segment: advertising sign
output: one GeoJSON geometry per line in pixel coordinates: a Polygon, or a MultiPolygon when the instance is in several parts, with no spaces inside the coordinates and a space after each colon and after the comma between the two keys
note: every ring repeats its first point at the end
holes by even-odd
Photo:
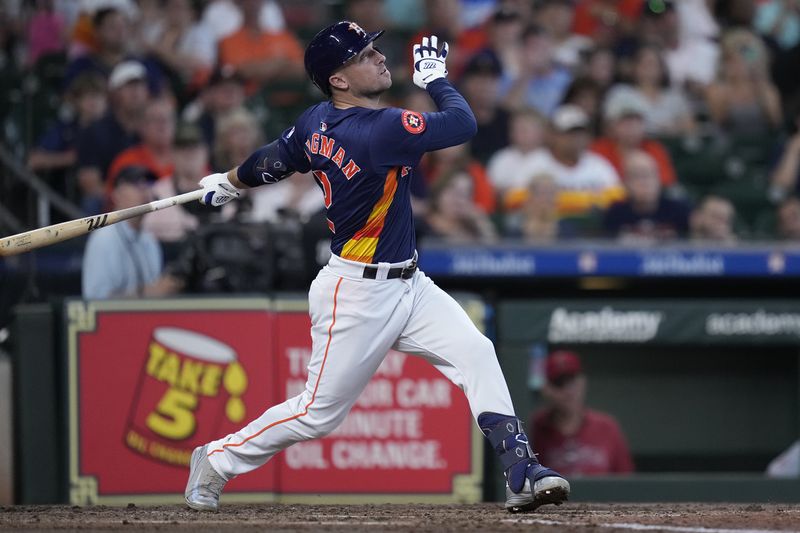
{"type": "MultiPolygon", "coordinates": [[[[69,308],[72,400],[72,502],[84,503],[116,497],[147,496],[183,493],[191,453],[196,446],[237,430],[275,400],[272,363],[266,352],[266,340],[272,336],[274,317],[268,310],[268,300],[225,301],[226,303],[194,301],[191,312],[173,303],[136,302],[72,303],[69,308]]],[[[236,478],[226,488],[226,493],[275,493],[277,464],[268,464],[255,475],[236,478]]]]}
{"type": "MultiPolygon", "coordinates": [[[[70,408],[70,500],[76,504],[181,501],[193,448],[241,429],[268,408],[300,393],[305,385],[311,351],[310,322],[304,301],[245,298],[239,299],[71,302],[67,306],[70,408]]],[[[350,498],[360,501],[480,501],[483,437],[476,428],[463,393],[422,358],[391,351],[341,426],[325,439],[295,444],[255,471],[235,478],[225,486],[223,501],[341,501],[350,498]]],[[[483,307],[472,302],[472,315],[483,307]]]]}
{"type": "Polygon", "coordinates": [[[518,301],[504,303],[498,307],[499,330],[504,341],[529,341],[565,344],[702,344],[800,345],[800,314],[796,302],[788,300],[725,300],[705,299],[701,301],[659,300],[610,300],[596,301],[563,299],[558,301],[518,301]]]}
{"type": "MultiPolygon", "coordinates": [[[[460,499],[480,499],[480,494],[463,494],[480,487],[474,478],[468,480],[474,469],[474,453],[478,453],[477,463],[480,470],[482,437],[476,430],[464,394],[430,364],[421,358],[394,351],[390,351],[342,424],[328,436],[319,440],[299,443],[284,451],[280,474],[281,494],[410,494],[423,493],[452,496],[455,492],[460,499]],[[476,432],[478,443],[473,442],[476,432]]],[[[292,397],[302,392],[306,384],[308,362],[311,356],[308,317],[297,314],[282,314],[276,318],[278,375],[284,397],[292,397]]]]}

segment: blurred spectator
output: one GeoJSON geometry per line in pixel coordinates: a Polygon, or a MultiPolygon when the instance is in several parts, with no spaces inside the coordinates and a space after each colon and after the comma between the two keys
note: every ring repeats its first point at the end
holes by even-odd
{"type": "Polygon", "coordinates": [[[593,42],[588,36],[573,33],[575,13],[575,0],[541,0],[536,15],[536,23],[544,29],[551,37],[554,48],[553,57],[555,62],[574,71],[580,65],[582,57],[593,46],[593,42]]]}
{"type": "Polygon", "coordinates": [[[678,182],[670,155],[666,149],[659,141],[647,138],[645,134],[644,119],[648,105],[639,93],[628,91],[617,91],[610,93],[604,105],[605,130],[606,135],[597,139],[591,146],[592,151],[606,158],[614,167],[621,176],[622,174],[623,160],[627,154],[633,151],[642,150],[654,158],[658,165],[658,173],[661,178],[662,185],[668,187],[678,182]]]}
{"type": "Polygon", "coordinates": [[[201,92],[199,98],[184,108],[183,115],[184,120],[198,123],[202,130],[207,144],[213,145],[216,137],[216,124],[219,118],[243,106],[245,102],[244,80],[231,68],[218,68],[212,74],[207,84],[201,92]]]}
{"type": "Polygon", "coordinates": [[[27,34],[28,56],[27,62],[29,66],[34,65],[40,57],[48,54],[64,52],[66,44],[66,29],[65,22],[61,14],[54,10],[53,0],[35,0],[35,9],[28,22],[27,34]]]}
{"type": "Polygon", "coordinates": [[[774,202],[780,201],[792,194],[800,192],[800,111],[796,113],[793,126],[794,131],[784,144],[779,157],[770,177],[770,199],[774,202]]]}
{"type": "Polygon", "coordinates": [[[671,86],[666,68],[660,48],[654,45],[643,45],[637,51],[634,57],[631,85],[621,84],[614,87],[608,97],[610,99],[616,98],[616,92],[620,91],[626,94],[634,93],[636,98],[643,100],[646,104],[643,115],[646,134],[654,136],[680,136],[694,133],[695,125],[691,107],[681,89],[671,86]]]}
{"type": "Polygon", "coordinates": [[[325,209],[324,198],[311,173],[293,175],[291,179],[283,180],[269,187],[258,187],[249,192],[251,206],[248,219],[253,222],[261,222],[265,221],[276,223],[288,216],[307,222],[311,217],[325,209]]]}
{"type": "Polygon", "coordinates": [[[264,0],[237,0],[243,15],[243,24],[238,30],[221,40],[219,44],[219,63],[222,68],[231,67],[245,80],[248,93],[252,94],[265,84],[279,80],[299,80],[304,78],[303,50],[297,37],[287,29],[272,31],[264,31],[260,25],[259,16],[264,0]]]}
{"type": "Polygon", "coordinates": [[[670,79],[674,86],[690,91],[692,95],[701,93],[703,88],[713,81],[719,54],[718,46],[711,36],[686,33],[681,33],[681,20],[675,2],[671,0],[648,1],[644,5],[642,23],[640,27],[640,38],[642,42],[655,44],[662,48],[670,79]]]}
{"type": "Polygon", "coordinates": [[[139,129],[140,143],[124,150],[115,157],[109,168],[106,179],[106,188],[109,192],[113,188],[116,177],[123,168],[130,166],[138,166],[146,168],[157,180],[170,176],[173,172],[173,142],[175,134],[175,110],[173,102],[165,98],[151,99],[145,107],[139,129]]]}
{"type": "MultiPolygon", "coordinates": [[[[546,120],[535,110],[529,109],[517,111],[511,119],[509,136],[511,140],[511,145],[500,150],[490,159],[487,170],[492,183],[499,197],[506,200],[508,193],[518,189],[526,189],[535,171],[540,165],[539,159],[543,157],[543,144],[546,127],[546,120]]],[[[508,203],[504,202],[506,207],[511,207],[508,203]]]]}
{"type": "MultiPolygon", "coordinates": [[[[201,24],[211,32],[211,37],[217,42],[232,34],[242,27],[243,21],[243,15],[237,0],[209,0],[203,10],[201,24]]],[[[259,27],[266,32],[280,32],[286,29],[285,19],[282,11],[276,0],[265,0],[260,6],[257,18],[259,27]]]]}
{"type": "Polygon", "coordinates": [[[77,138],[80,131],[103,117],[107,108],[106,82],[100,75],[86,72],[75,80],[65,95],[63,106],[64,111],[49,128],[31,151],[28,160],[28,166],[33,172],[63,170],[73,166],[77,160],[77,138]]]}
{"type": "Polygon", "coordinates": [[[427,153],[423,159],[422,169],[427,183],[432,187],[442,176],[450,174],[456,171],[462,171],[471,177],[472,183],[470,190],[472,191],[474,204],[485,213],[490,214],[494,212],[496,207],[496,199],[494,189],[484,167],[481,163],[470,156],[468,144],[462,144],[427,153]]]}
{"type": "Polygon", "coordinates": [[[796,0],[762,0],[757,6],[753,25],[756,31],[780,48],[786,50],[793,48],[800,43],[800,3],[796,0]]]}
{"type": "Polygon", "coordinates": [[[426,0],[383,0],[383,7],[385,15],[390,26],[405,31],[415,31],[424,25],[425,21],[425,6],[426,0]]]}
{"type": "MultiPolygon", "coordinates": [[[[155,199],[162,199],[198,189],[198,181],[209,173],[209,158],[208,149],[202,137],[202,133],[196,125],[183,123],[176,129],[173,148],[174,173],[166,178],[156,181],[150,189],[155,199]]],[[[159,241],[166,242],[180,241],[197,228],[201,219],[206,219],[215,211],[196,202],[192,202],[145,214],[143,220],[142,229],[153,234],[159,241]]]]}
{"type": "Polygon", "coordinates": [[[252,113],[243,108],[239,108],[219,117],[212,158],[212,167],[220,173],[235,167],[249,156],[262,142],[262,135],[256,120],[252,113]]]}
{"type": "Polygon", "coordinates": [[[474,56],[467,65],[460,83],[460,89],[475,115],[478,127],[476,135],[472,138],[471,151],[474,157],[485,164],[496,151],[508,145],[508,135],[509,113],[499,105],[499,86],[502,69],[499,61],[493,53],[486,51],[474,56]]]}
{"type": "Polygon", "coordinates": [[[196,88],[206,81],[216,61],[216,42],[206,27],[198,22],[198,12],[191,0],[164,0],[163,18],[149,25],[144,40],[149,52],[154,55],[173,80],[173,91],[180,94],[188,88],[196,88]]]}
{"type": "Polygon", "coordinates": [[[523,33],[522,42],[523,59],[521,63],[520,71],[516,77],[504,76],[501,82],[501,87],[500,91],[508,108],[515,109],[522,107],[532,107],[549,117],[561,102],[573,77],[568,69],[555,63],[553,55],[553,43],[551,37],[540,28],[532,25],[523,33]]]}
{"type": "Polygon", "coordinates": [[[531,177],[521,208],[515,212],[509,213],[505,216],[504,234],[509,237],[520,238],[526,241],[540,243],[548,243],[564,236],[560,223],[560,218],[557,205],[558,187],[555,179],[547,174],[536,174],[531,177]]]}
{"type": "Polygon", "coordinates": [[[728,200],[719,196],[707,195],[692,212],[689,219],[690,235],[692,240],[712,242],[723,244],[733,244],[737,239],[734,229],[735,209],[732,203],[728,200]]]}
{"type": "Polygon", "coordinates": [[[532,431],[532,440],[538,452],[540,461],[569,476],[628,474],[634,472],[634,465],[626,440],[618,423],[611,415],[588,408],[585,403],[587,381],[579,356],[572,351],[554,351],[546,359],[546,383],[542,389],[542,395],[547,403],[546,407],[532,414],[528,424],[532,431]]]}
{"type": "Polygon", "coordinates": [[[473,179],[468,173],[461,169],[452,169],[440,176],[431,187],[430,200],[431,208],[426,220],[432,235],[450,242],[490,242],[496,238],[496,232],[488,216],[473,201],[473,179]]]}
{"type": "Polygon", "coordinates": [[[725,27],[731,28],[736,27],[748,28],[752,27],[753,21],[755,15],[756,3],[762,0],[715,0],[714,5],[714,13],[718,21],[725,27]]]}
{"type": "Polygon", "coordinates": [[[612,204],[606,212],[603,223],[608,236],[629,244],[645,243],[654,244],[688,235],[689,206],[682,202],[665,197],[662,193],[657,163],[651,156],[642,151],[633,151],[624,159],[624,181],[627,193],[626,199],[612,204]]]}
{"type": "Polygon", "coordinates": [[[717,0],[682,0],[673,4],[677,12],[679,21],[679,34],[682,39],[703,39],[713,41],[717,40],[719,36],[720,30],[719,23],[715,20],[712,9],[717,0]]]}
{"type": "Polygon", "coordinates": [[[574,30],[576,34],[591,38],[597,46],[611,46],[625,36],[633,34],[642,11],[643,0],[578,0],[575,11],[574,30]]]}
{"type": "Polygon", "coordinates": [[[604,158],[588,150],[591,139],[589,117],[582,109],[574,105],[568,104],[558,108],[552,117],[548,134],[547,151],[537,172],[553,175],[559,188],[559,212],[563,215],[579,215],[588,213],[596,208],[605,209],[610,203],[623,197],[624,193],[618,174],[612,165],[604,158]]]}
{"type": "Polygon", "coordinates": [[[800,199],[793,196],[784,201],[778,209],[778,235],[781,239],[795,241],[800,241],[800,199]]]}
{"type": "Polygon", "coordinates": [[[125,61],[115,67],[108,80],[109,98],[109,109],[103,117],[79,132],[77,147],[77,168],[78,183],[82,196],[82,207],[85,213],[90,214],[98,213],[102,207],[104,194],[103,182],[113,159],[122,151],[138,142],[138,129],[148,97],[147,88],[145,83],[146,73],[144,66],[135,61],[125,61]]]}
{"type": "MultiPolygon", "coordinates": [[[[84,299],[97,299],[135,297],[156,297],[177,293],[181,287],[181,282],[172,276],[162,275],[162,254],[160,246],[152,234],[141,229],[142,221],[139,217],[98,229],[90,234],[84,253],[82,275],[82,293],[84,299]]],[[[145,169],[129,166],[118,177],[112,195],[113,209],[123,209],[143,204],[151,200],[148,177],[145,169]]]]}
{"type": "MultiPolygon", "coordinates": [[[[460,0],[426,0],[424,4],[425,24],[409,40],[406,45],[406,50],[412,50],[413,44],[421,42],[421,38],[435,35],[439,38],[439,42],[445,41],[449,43],[450,50],[447,59],[447,67],[452,79],[459,79],[464,67],[472,56],[487,45],[487,35],[484,27],[465,28],[462,14],[462,5],[460,0]]],[[[413,57],[407,53],[409,72],[413,67],[413,57]]]]}
{"type": "Polygon", "coordinates": [[[490,18],[487,25],[488,46],[478,53],[493,54],[501,66],[502,75],[511,79],[519,75],[522,60],[521,39],[524,28],[523,21],[519,13],[510,8],[501,5],[490,18]]]}
{"type": "Polygon", "coordinates": [[[563,104],[573,104],[579,107],[586,113],[590,120],[590,129],[593,134],[599,133],[601,125],[601,108],[604,98],[605,90],[600,84],[590,77],[583,76],[574,79],[567,91],[564,97],[563,104]]]}
{"type": "Polygon", "coordinates": [[[587,58],[583,75],[596,83],[603,94],[610,88],[617,78],[617,60],[611,49],[601,47],[592,49],[587,58]]]}
{"type": "MultiPolygon", "coordinates": [[[[133,42],[130,15],[118,7],[105,7],[97,10],[94,14],[92,20],[92,25],[95,38],[95,45],[93,51],[80,56],[68,64],[64,79],[64,85],[65,89],[80,74],[84,72],[96,72],[109,79],[114,68],[124,62],[136,59],[130,55],[129,45],[133,42]]],[[[145,70],[148,87],[152,94],[160,93],[161,74],[157,67],[150,63],[142,61],[145,70]]]]}
{"type": "MultiPolygon", "coordinates": [[[[112,9],[125,14],[130,21],[136,20],[141,13],[136,0],[80,0],[76,1],[60,0],[57,5],[59,10],[64,16],[67,21],[67,27],[72,27],[68,52],[68,57],[75,58],[90,53],[96,49],[98,40],[97,30],[94,24],[94,17],[100,10],[112,9]]],[[[135,45],[135,38],[128,44],[135,45]]]]}
{"type": "Polygon", "coordinates": [[[781,124],[781,103],[779,93],[770,80],[768,68],[769,57],[765,46],[755,34],[743,29],[729,31],[722,38],[722,60],[717,81],[707,88],[707,102],[711,118],[721,131],[734,135],[759,135],[775,129],[781,124]]]}

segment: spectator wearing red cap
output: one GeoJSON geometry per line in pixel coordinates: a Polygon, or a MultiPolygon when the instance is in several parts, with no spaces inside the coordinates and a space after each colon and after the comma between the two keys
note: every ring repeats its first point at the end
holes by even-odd
{"type": "Polygon", "coordinates": [[[585,407],[586,379],[579,356],[572,351],[554,351],[548,357],[546,363],[546,383],[541,391],[548,404],[545,408],[533,414],[528,422],[541,461],[573,476],[592,475],[625,474],[633,472],[634,467],[628,446],[617,421],[609,415],[585,407]]]}

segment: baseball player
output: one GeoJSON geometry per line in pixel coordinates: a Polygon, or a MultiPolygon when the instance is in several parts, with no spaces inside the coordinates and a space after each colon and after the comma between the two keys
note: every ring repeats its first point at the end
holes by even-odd
{"type": "Polygon", "coordinates": [[[414,46],[414,84],[427,90],[440,111],[427,114],[380,106],[380,97],[393,83],[382,53],[372,44],[384,31],[367,33],[355,23],[343,20],[324,29],[313,38],[305,52],[305,67],[311,79],[330,99],[309,108],[277,140],[260,148],[235,169],[202,178],[203,204],[218,206],[240,196],[240,190],[277,182],[296,172],[312,172],[323,193],[332,240],[330,260],[312,283],[309,291],[312,349],[305,392],[269,409],[239,431],[194,450],[184,499],[192,509],[217,511],[221,491],[228,480],[259,467],[278,452],[299,441],[323,437],[340,425],[390,348],[425,358],[465,392],[474,418],[503,463],[507,483],[505,507],[512,512],[533,510],[546,503],[560,504],[569,497],[570,485],[562,476],[538,463],[514,408],[491,341],[477,330],[461,307],[417,268],[409,183],[423,153],[467,142],[476,132],[476,120],[464,99],[446,79],[447,42],[440,49],[435,35],[414,46]]]}

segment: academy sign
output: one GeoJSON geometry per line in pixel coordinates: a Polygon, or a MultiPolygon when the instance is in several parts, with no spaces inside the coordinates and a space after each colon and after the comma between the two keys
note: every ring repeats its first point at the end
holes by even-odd
{"type": "Polygon", "coordinates": [[[658,333],[659,327],[664,317],[664,313],[657,311],[623,310],[616,310],[611,307],[604,307],[600,310],[578,311],[571,311],[563,307],[557,307],[551,314],[548,330],[548,341],[552,343],[585,343],[604,342],[637,343],[649,341],[655,338],[658,333]]]}

